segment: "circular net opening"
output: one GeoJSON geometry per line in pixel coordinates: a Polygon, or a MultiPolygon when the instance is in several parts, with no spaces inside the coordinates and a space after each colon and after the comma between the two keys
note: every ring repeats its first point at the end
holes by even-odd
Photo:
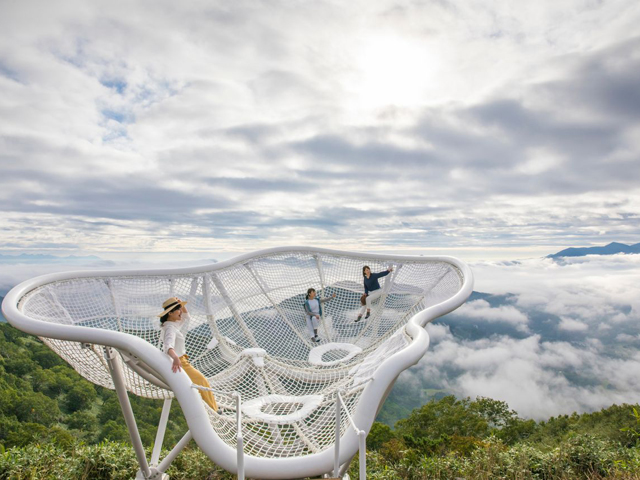
{"type": "Polygon", "coordinates": [[[274,394],[263,397],[259,397],[242,404],[242,410],[247,416],[270,423],[281,425],[302,420],[309,416],[321,403],[323,399],[323,395],[291,396],[286,396],[274,394]]]}
{"type": "Polygon", "coordinates": [[[274,415],[289,415],[298,411],[305,405],[299,402],[275,402],[264,405],[261,409],[261,412],[264,413],[274,415]]]}
{"type": "Polygon", "coordinates": [[[345,358],[350,352],[346,350],[342,349],[335,349],[324,353],[321,358],[323,362],[331,362],[345,358]]]}
{"type": "Polygon", "coordinates": [[[328,366],[341,364],[349,361],[354,357],[362,352],[362,348],[356,345],[345,343],[327,343],[312,349],[309,353],[309,362],[314,365],[328,366]]]}

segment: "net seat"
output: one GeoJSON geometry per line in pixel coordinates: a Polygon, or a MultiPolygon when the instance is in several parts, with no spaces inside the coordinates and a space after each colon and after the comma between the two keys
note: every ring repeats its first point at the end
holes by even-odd
{"type": "MultiPolygon", "coordinates": [[[[213,461],[236,473],[238,436],[242,437],[246,475],[264,478],[289,478],[319,475],[332,471],[336,438],[336,403],[339,393],[353,422],[367,432],[399,373],[421,359],[430,344],[424,325],[463,304],[473,288],[471,272],[465,264],[451,257],[380,255],[304,247],[288,247],[259,251],[212,265],[170,270],[122,271],[87,271],[48,275],[22,283],[9,292],[3,304],[3,314],[16,327],[38,336],[86,379],[102,386],[149,398],[180,401],[192,438],[213,461]],[[184,372],[173,374],[170,358],[161,351],[158,306],[171,295],[188,301],[190,320],[186,334],[186,348],[190,363],[206,376],[220,408],[216,413],[204,403],[184,372]],[[378,272],[393,266],[393,272],[381,279],[382,293],[366,321],[354,322],[361,305],[363,264],[378,272]],[[322,343],[315,344],[308,334],[303,304],[307,288],[314,287],[320,297],[336,297],[324,303],[318,331],[322,343]]],[[[359,447],[356,433],[345,416],[339,424],[340,464],[346,466],[359,447]]],[[[169,464],[154,457],[148,466],[139,455],[142,479],[165,471],[169,464]]]]}
{"type": "Polygon", "coordinates": [[[258,397],[242,405],[242,410],[248,417],[262,421],[271,424],[291,424],[303,420],[307,417],[322,403],[324,396],[320,395],[290,396],[273,394],[262,397],[258,397]]]}

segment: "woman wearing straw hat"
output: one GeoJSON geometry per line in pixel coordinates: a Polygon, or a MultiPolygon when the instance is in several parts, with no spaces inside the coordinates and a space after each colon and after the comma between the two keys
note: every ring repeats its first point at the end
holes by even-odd
{"type": "MultiPolygon", "coordinates": [[[[173,359],[172,371],[176,373],[183,369],[187,374],[194,384],[208,388],[210,388],[210,385],[202,373],[190,365],[185,350],[185,338],[182,332],[189,318],[187,310],[185,306],[186,301],[181,301],[178,297],[173,297],[166,300],[162,305],[163,311],[158,317],[160,317],[161,329],[161,339],[163,342],[163,351],[173,359]]],[[[213,410],[217,411],[218,407],[215,399],[212,393],[207,390],[199,390],[203,399],[213,410]]]]}

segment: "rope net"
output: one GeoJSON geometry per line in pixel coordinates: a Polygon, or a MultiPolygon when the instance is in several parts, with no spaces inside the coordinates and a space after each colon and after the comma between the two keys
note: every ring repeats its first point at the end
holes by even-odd
{"type": "MultiPolygon", "coordinates": [[[[190,320],[186,334],[186,348],[192,365],[205,375],[213,388],[220,410],[215,412],[205,405],[213,429],[229,446],[236,447],[235,401],[232,394],[239,391],[244,402],[254,401],[251,412],[244,412],[242,423],[245,453],[268,458],[299,456],[320,452],[335,443],[335,401],[340,390],[350,413],[357,407],[362,391],[382,361],[405,347],[410,341],[403,327],[413,315],[454,295],[463,285],[462,273],[449,262],[426,259],[384,262],[367,256],[289,251],[262,255],[198,274],[109,276],[71,279],[46,284],[30,292],[21,299],[19,307],[25,315],[42,321],[118,331],[137,336],[160,348],[159,307],[166,298],[176,296],[188,301],[190,320]],[[379,281],[384,293],[374,302],[369,319],[355,322],[361,308],[360,297],[363,293],[362,265],[369,265],[374,274],[393,266],[394,271],[379,281]],[[318,327],[319,343],[312,341],[304,312],[305,293],[309,287],[316,288],[319,298],[336,297],[322,304],[323,315],[318,327]],[[267,398],[259,405],[257,414],[254,400],[267,398]],[[272,420],[277,415],[285,416],[286,422],[272,420]]],[[[107,388],[114,388],[101,346],[43,338],[44,342],[89,381],[107,388]]],[[[126,352],[122,352],[126,387],[132,393],[144,397],[160,399],[173,397],[172,392],[142,375],[126,352]]],[[[343,415],[341,435],[349,428],[348,419],[343,415]]]]}

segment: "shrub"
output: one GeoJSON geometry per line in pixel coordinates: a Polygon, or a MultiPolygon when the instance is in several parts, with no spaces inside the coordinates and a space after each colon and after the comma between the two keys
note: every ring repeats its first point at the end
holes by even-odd
{"type": "MultiPolygon", "coordinates": [[[[134,451],[131,446],[115,442],[105,442],[100,444],[88,446],[76,443],[66,450],[51,444],[37,445],[33,444],[22,448],[12,448],[4,452],[0,450],[0,479],[22,480],[31,479],[118,480],[128,480],[135,477],[139,468],[134,451]]],[[[213,480],[230,480],[235,478],[210,461],[200,450],[185,448],[173,462],[167,473],[174,480],[202,479],[213,480]]],[[[151,451],[146,451],[148,458],[151,451]]],[[[165,449],[163,455],[168,454],[165,449]]]]}

